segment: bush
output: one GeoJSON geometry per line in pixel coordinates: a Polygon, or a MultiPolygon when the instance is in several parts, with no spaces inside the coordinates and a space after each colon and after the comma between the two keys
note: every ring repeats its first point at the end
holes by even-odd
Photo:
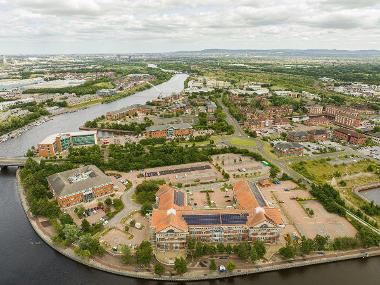
{"type": "Polygon", "coordinates": [[[157,263],[156,265],[155,263],[154,269],[154,273],[160,276],[165,272],[165,270],[164,266],[159,263],[157,263]]]}
{"type": "Polygon", "coordinates": [[[187,264],[186,260],[182,257],[175,259],[174,268],[178,274],[182,275],[183,274],[186,272],[187,272],[187,264]]]}
{"type": "Polygon", "coordinates": [[[211,259],[209,267],[209,269],[213,271],[217,270],[217,266],[215,260],[213,259],[211,259]]]}

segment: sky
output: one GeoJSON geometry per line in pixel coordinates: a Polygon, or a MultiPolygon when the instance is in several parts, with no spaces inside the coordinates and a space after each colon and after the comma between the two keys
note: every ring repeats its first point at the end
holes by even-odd
{"type": "Polygon", "coordinates": [[[41,54],[64,53],[110,53],[161,52],[206,49],[210,48],[239,49],[344,49],[352,50],[365,49],[380,49],[380,0],[0,0],[0,54],[41,54]]]}

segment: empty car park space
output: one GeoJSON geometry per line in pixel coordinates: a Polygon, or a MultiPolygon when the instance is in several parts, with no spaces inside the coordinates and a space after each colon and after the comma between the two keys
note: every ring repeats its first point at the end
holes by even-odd
{"type": "Polygon", "coordinates": [[[290,191],[277,191],[272,193],[276,197],[277,201],[281,201],[280,205],[282,210],[289,219],[289,223],[293,223],[300,235],[303,235],[309,238],[314,238],[317,234],[330,237],[331,238],[348,236],[352,237],[356,235],[356,231],[352,225],[344,218],[326,211],[320,203],[312,198],[308,192],[303,190],[294,190],[290,191]],[[311,209],[314,213],[312,216],[308,215],[305,210],[307,208],[311,209]],[[302,202],[297,201],[297,198],[302,199],[302,202]]]}
{"type": "Polygon", "coordinates": [[[132,181],[148,179],[164,179],[168,183],[172,183],[173,185],[182,184],[188,186],[192,184],[203,183],[215,182],[223,180],[223,176],[213,165],[208,162],[200,162],[198,163],[194,163],[178,165],[167,166],[147,169],[140,171],[136,171],[129,173],[126,177],[127,179],[132,181]]]}
{"type": "Polygon", "coordinates": [[[250,157],[244,156],[237,154],[232,154],[228,154],[216,155],[212,156],[213,164],[222,168],[226,172],[230,175],[234,177],[240,177],[248,175],[249,176],[258,176],[263,175],[269,173],[270,167],[266,166],[250,157]]]}

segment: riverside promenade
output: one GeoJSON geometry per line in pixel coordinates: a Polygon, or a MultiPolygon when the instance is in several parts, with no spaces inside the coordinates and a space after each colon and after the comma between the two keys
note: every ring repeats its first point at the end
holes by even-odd
{"type": "Polygon", "coordinates": [[[209,280],[234,277],[257,273],[274,271],[293,268],[347,260],[368,257],[380,256],[380,247],[365,249],[360,249],[336,253],[331,253],[321,256],[314,256],[306,258],[300,257],[294,260],[288,261],[275,262],[257,265],[253,265],[248,269],[236,269],[235,271],[226,273],[212,272],[208,269],[194,270],[190,269],[188,272],[181,276],[175,275],[168,275],[158,276],[151,272],[140,272],[128,271],[119,266],[104,262],[102,258],[96,257],[85,260],[77,256],[72,248],[62,248],[53,243],[50,236],[43,228],[37,218],[33,217],[30,211],[24,194],[24,190],[21,184],[18,170],[17,175],[17,187],[18,193],[22,206],[29,221],[34,230],[46,244],[63,255],[75,261],[92,268],[119,275],[135,278],[163,281],[194,281],[209,280]]]}

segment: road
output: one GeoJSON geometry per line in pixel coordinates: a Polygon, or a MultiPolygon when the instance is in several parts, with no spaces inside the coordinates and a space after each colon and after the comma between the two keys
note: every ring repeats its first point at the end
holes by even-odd
{"type": "Polygon", "coordinates": [[[132,200],[132,197],[135,191],[136,186],[135,182],[132,187],[125,192],[123,194],[120,198],[121,198],[124,204],[124,209],[115,215],[109,222],[106,226],[106,227],[110,228],[114,227],[120,223],[122,219],[123,218],[127,216],[131,213],[135,211],[140,209],[141,205],[138,204],[132,200]]]}
{"type": "MultiPolygon", "coordinates": [[[[292,177],[298,180],[300,179],[306,184],[312,184],[311,181],[289,167],[288,164],[289,162],[276,158],[270,153],[266,150],[264,144],[262,140],[258,138],[253,138],[246,134],[243,129],[241,125],[232,116],[229,112],[227,106],[226,108],[219,98],[218,102],[222,107],[226,115],[227,122],[233,126],[235,130],[234,135],[242,138],[252,140],[255,144],[255,146],[249,147],[240,147],[247,149],[251,151],[257,152],[263,156],[265,160],[279,167],[283,172],[292,177]]],[[[229,144],[227,140],[226,144],[229,144]]]]}
{"type": "MultiPolygon", "coordinates": [[[[291,177],[295,179],[303,182],[309,191],[314,182],[295,171],[287,165],[295,161],[300,161],[312,159],[325,158],[333,158],[344,153],[349,155],[354,154],[365,158],[369,158],[357,152],[348,147],[345,148],[344,152],[329,153],[317,155],[312,157],[301,157],[286,161],[275,157],[266,149],[264,143],[261,139],[257,138],[252,138],[247,135],[242,128],[229,112],[227,107],[219,100],[219,103],[222,107],[226,115],[227,122],[233,126],[235,130],[234,134],[240,137],[251,140],[255,142],[255,147],[241,147],[249,150],[258,152],[260,154],[269,162],[278,167],[285,173],[291,177]]],[[[354,219],[358,222],[367,227],[376,233],[380,234],[379,230],[368,223],[351,212],[346,210],[347,215],[354,219]]]]}

